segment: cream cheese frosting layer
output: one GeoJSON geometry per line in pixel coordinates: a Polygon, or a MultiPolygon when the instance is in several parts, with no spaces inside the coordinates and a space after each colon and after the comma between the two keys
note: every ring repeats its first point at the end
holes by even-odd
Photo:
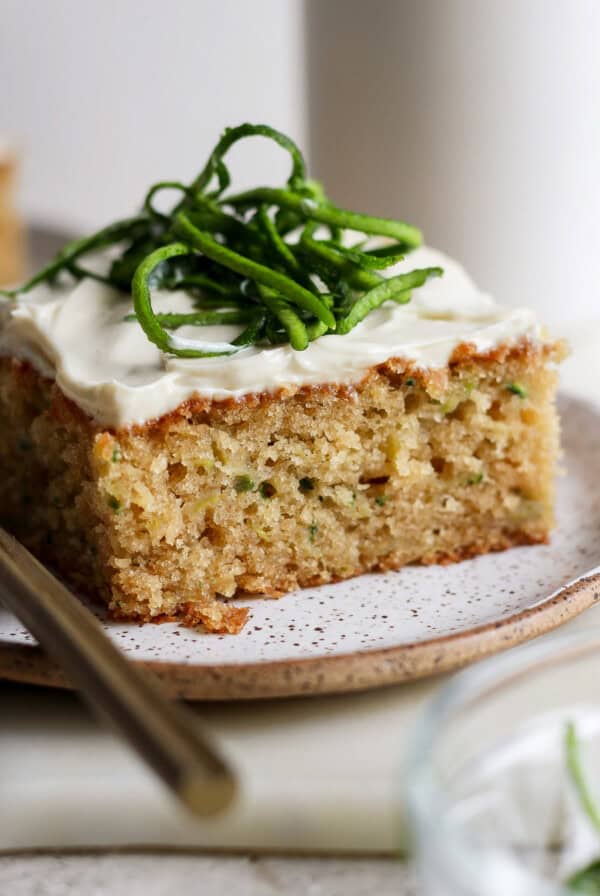
{"type": "MultiPolygon", "coordinates": [[[[61,391],[99,423],[113,428],[141,424],[171,411],[195,394],[216,399],[235,398],[251,393],[312,384],[357,382],[369,367],[397,356],[424,368],[444,367],[459,343],[472,343],[482,354],[501,344],[540,338],[540,328],[531,310],[503,308],[478,289],[463,267],[440,252],[423,246],[386,273],[392,275],[417,268],[440,265],[445,274],[414,290],[410,304],[385,303],[347,335],[328,334],[311,343],[305,351],[297,352],[288,345],[261,348],[247,347],[232,356],[200,359],[182,359],[165,355],[148,340],[138,323],[123,320],[132,309],[131,299],[94,280],[86,279],[69,289],[40,286],[14,303],[3,302],[0,312],[0,354],[28,360],[44,375],[55,379],[61,391]]],[[[231,342],[241,327],[181,327],[176,335],[208,342],[231,342]]],[[[152,299],[156,311],[189,311],[193,305],[186,293],[158,293],[152,299]]]]}

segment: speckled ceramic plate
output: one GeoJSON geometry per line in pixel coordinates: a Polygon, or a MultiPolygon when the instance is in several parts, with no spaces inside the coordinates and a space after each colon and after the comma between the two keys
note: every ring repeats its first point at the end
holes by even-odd
{"type": "MultiPolygon", "coordinates": [[[[305,590],[277,600],[251,599],[251,619],[240,635],[216,636],[170,624],[156,625],[126,624],[102,620],[108,634],[136,662],[151,666],[172,693],[191,699],[236,699],[351,691],[406,681],[449,670],[537,636],[564,623],[600,599],[600,414],[589,406],[571,399],[562,402],[566,475],[560,478],[558,489],[558,528],[549,546],[518,548],[445,567],[411,567],[392,573],[367,575],[342,583],[305,590]]],[[[63,675],[10,614],[0,611],[0,677],[56,686],[68,686],[63,675]]]]}

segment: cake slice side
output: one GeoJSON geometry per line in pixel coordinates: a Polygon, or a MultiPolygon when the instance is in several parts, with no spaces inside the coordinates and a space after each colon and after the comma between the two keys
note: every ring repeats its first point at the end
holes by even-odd
{"type": "Polygon", "coordinates": [[[558,421],[553,401],[562,346],[524,341],[480,357],[469,345],[460,346],[445,369],[422,370],[396,359],[374,368],[356,385],[309,387],[246,396],[238,401],[189,400],[172,413],[140,427],[108,431],[92,423],[58,388],[24,363],[4,359],[0,365],[0,514],[2,521],[41,557],[57,566],[74,585],[97,594],[116,615],[137,619],[180,618],[215,631],[238,631],[247,613],[226,599],[244,593],[279,595],[299,587],[345,579],[366,571],[397,568],[409,563],[450,562],[514,545],[546,542],[553,523],[554,479],[559,447],[558,421]]]}

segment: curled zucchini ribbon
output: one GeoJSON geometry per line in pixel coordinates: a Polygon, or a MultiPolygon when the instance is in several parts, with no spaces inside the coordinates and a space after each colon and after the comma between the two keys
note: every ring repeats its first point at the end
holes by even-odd
{"type": "Polygon", "coordinates": [[[294,350],[303,351],[312,341],[328,333],[346,334],[386,301],[409,302],[412,291],[443,271],[439,268],[418,269],[387,278],[380,272],[395,265],[422,242],[419,230],[403,221],[375,217],[339,208],[328,199],[320,183],[308,178],[302,153],[290,137],[264,124],[245,124],[225,130],[201,172],[190,184],[163,180],[149,188],[138,216],[115,222],[91,236],[68,243],[52,262],[19,289],[3,293],[14,299],[43,282],[54,283],[61,276],[96,279],[133,296],[134,313],[124,319],[138,322],[149,340],[167,354],[185,358],[230,355],[247,346],[289,343],[294,350]],[[233,180],[225,157],[240,140],[253,137],[268,138],[288,154],[292,168],[283,188],[263,187],[239,193],[228,192],[233,180]],[[241,333],[229,343],[190,338],[176,332],[182,327],[202,327],[218,325],[241,326],[241,333]],[[154,312],[152,294],[156,291],[184,291],[193,299],[190,312],[154,312]],[[86,267],[85,258],[110,249],[111,262],[106,274],[86,267]],[[163,210],[166,198],[174,196],[171,207],[163,210]]]}

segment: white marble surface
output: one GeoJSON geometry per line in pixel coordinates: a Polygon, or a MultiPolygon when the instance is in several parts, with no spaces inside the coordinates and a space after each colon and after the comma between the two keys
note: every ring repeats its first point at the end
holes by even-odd
{"type": "Polygon", "coordinates": [[[12,896],[173,896],[203,895],[208,896],[342,896],[416,896],[417,891],[412,870],[392,859],[333,859],[212,856],[130,855],[110,853],[96,856],[41,856],[0,857],[0,893],[12,896]]]}

